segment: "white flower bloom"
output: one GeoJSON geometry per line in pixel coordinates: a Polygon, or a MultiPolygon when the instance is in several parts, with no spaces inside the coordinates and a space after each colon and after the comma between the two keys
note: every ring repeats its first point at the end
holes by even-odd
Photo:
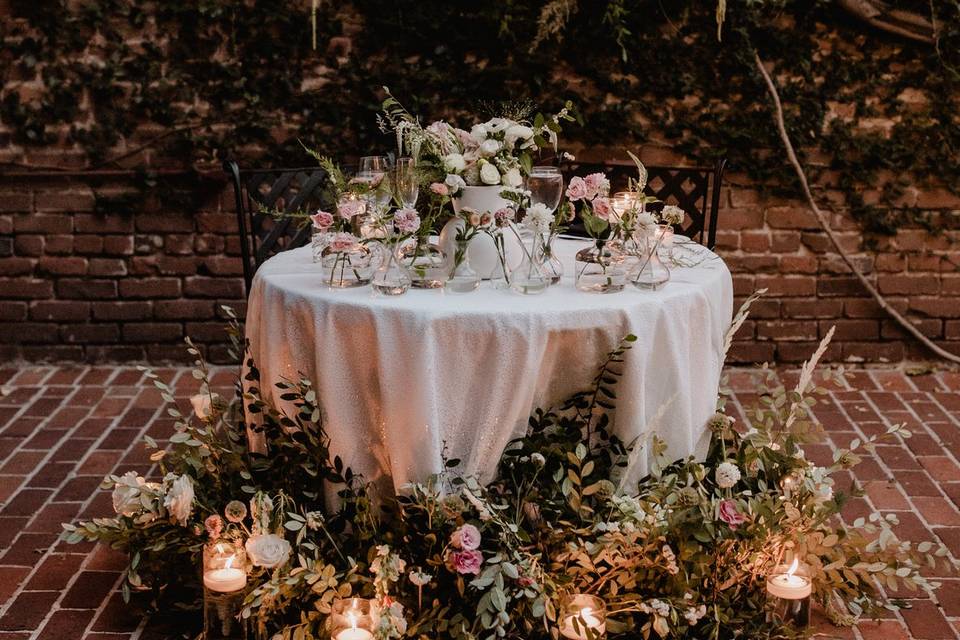
{"type": "Polygon", "coordinates": [[[521,186],[523,182],[522,176],[518,168],[511,168],[503,174],[503,184],[508,187],[515,188],[521,186]]]}
{"type": "Polygon", "coordinates": [[[667,205],[663,207],[660,215],[662,220],[667,223],[672,225],[681,224],[685,217],[685,212],[680,207],[673,205],[667,205]]]}
{"type": "Polygon", "coordinates": [[[644,211],[638,214],[636,220],[638,231],[646,231],[655,228],[657,224],[656,218],[654,217],[652,213],[644,211]]]}
{"type": "Polygon", "coordinates": [[[537,467],[540,468],[544,467],[546,463],[546,458],[541,454],[537,452],[531,454],[530,459],[533,464],[537,467]]]}
{"type": "Polygon", "coordinates": [[[133,516],[143,508],[140,500],[141,488],[145,485],[145,480],[133,471],[129,471],[116,480],[112,495],[113,508],[118,515],[128,516],[133,516]]]}
{"type": "Polygon", "coordinates": [[[451,194],[455,194],[466,186],[464,179],[458,175],[454,174],[448,174],[445,179],[444,184],[449,187],[451,194]]]}
{"type": "Polygon", "coordinates": [[[207,393],[202,393],[191,396],[190,401],[193,407],[194,412],[199,419],[204,420],[208,418],[211,414],[211,394],[207,393]]]}
{"type": "Polygon", "coordinates": [[[505,143],[509,146],[513,146],[518,140],[523,141],[529,140],[533,137],[534,133],[530,127],[520,124],[514,123],[505,131],[505,143]]]}
{"type": "Polygon", "coordinates": [[[702,604],[698,607],[694,608],[688,608],[684,614],[684,617],[690,626],[697,624],[698,621],[706,615],[706,606],[702,604]]]}
{"type": "Polygon", "coordinates": [[[259,534],[250,537],[245,544],[245,549],[253,564],[266,569],[272,569],[287,563],[291,553],[291,545],[283,538],[275,534],[259,534]]]}
{"type": "Polygon", "coordinates": [[[418,570],[412,570],[408,573],[408,577],[411,583],[418,587],[426,586],[432,578],[432,575],[418,570]]]}
{"type": "Polygon", "coordinates": [[[499,184],[501,179],[500,174],[496,166],[490,163],[484,163],[480,168],[480,180],[487,185],[495,185],[499,184]]]}
{"type": "Polygon", "coordinates": [[[494,156],[501,148],[501,144],[499,141],[492,139],[487,139],[480,144],[479,148],[481,156],[486,157],[494,156]]]}
{"type": "Polygon", "coordinates": [[[482,124],[475,124],[471,129],[470,134],[472,138],[478,142],[478,144],[487,139],[488,133],[486,127],[482,124]]]}
{"type": "Polygon", "coordinates": [[[718,486],[722,489],[728,489],[733,487],[739,482],[741,475],[739,468],[732,462],[726,461],[717,466],[715,473],[715,479],[718,486]]]}
{"type": "Polygon", "coordinates": [[[506,130],[513,122],[507,119],[496,117],[498,118],[493,118],[483,125],[488,133],[488,135],[500,133],[506,130]]]}
{"type": "Polygon", "coordinates": [[[538,203],[533,205],[526,210],[526,214],[523,220],[523,225],[534,232],[545,233],[549,232],[551,224],[553,223],[553,214],[550,208],[546,204],[538,203]]]}
{"type": "Polygon", "coordinates": [[[164,480],[165,486],[169,483],[163,503],[169,514],[183,526],[185,526],[192,512],[194,496],[194,490],[191,477],[184,475],[178,477],[173,474],[168,474],[164,480]]]}
{"type": "Polygon", "coordinates": [[[466,163],[463,155],[458,153],[452,153],[443,157],[443,165],[445,170],[450,173],[459,173],[463,171],[466,165],[466,163]]]}

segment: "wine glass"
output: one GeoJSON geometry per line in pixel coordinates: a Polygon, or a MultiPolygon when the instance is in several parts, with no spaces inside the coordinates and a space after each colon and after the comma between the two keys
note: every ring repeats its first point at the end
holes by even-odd
{"type": "Polygon", "coordinates": [[[414,208],[418,198],[419,190],[419,186],[417,178],[415,162],[413,158],[400,158],[396,160],[394,186],[397,197],[402,204],[404,208],[414,208]]]}
{"type": "Polygon", "coordinates": [[[358,172],[354,180],[368,185],[369,190],[366,196],[368,208],[375,216],[379,216],[390,201],[391,193],[388,182],[389,160],[386,156],[367,156],[361,158],[358,172]]]}
{"type": "Polygon", "coordinates": [[[535,166],[526,180],[526,189],[530,191],[531,204],[542,204],[548,206],[551,211],[555,211],[561,200],[563,189],[563,177],[558,168],[550,166],[535,166]]]}

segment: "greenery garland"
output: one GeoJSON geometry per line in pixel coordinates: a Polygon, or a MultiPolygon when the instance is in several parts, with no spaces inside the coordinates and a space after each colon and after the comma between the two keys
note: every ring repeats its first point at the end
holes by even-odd
{"type": "MultiPolygon", "coordinates": [[[[937,587],[921,571],[943,563],[956,568],[945,547],[899,541],[891,527],[896,517],[873,514],[847,525],[837,518],[846,496],[834,487],[833,475],[857,465],[861,449],[872,453],[876,436],[835,453],[833,464],[820,468],[805,459],[802,446],[823,436],[808,411],[820,393],[814,370],[829,341],[829,334],[802,370],[797,387],[785,390],[767,370],[758,401],[739,428],[723,412],[724,394],[710,423],[710,448],[705,460],[670,458],[662,442],[625,443],[615,436],[610,416],[616,402],[616,386],[635,338],[630,336],[606,358],[590,386],[554,408],[536,410],[525,436],[509,444],[500,461],[496,478],[488,487],[458,473],[459,460],[447,460],[446,471],[391,498],[380,498],[331,451],[313,384],[303,378],[278,384],[285,411],[262,400],[256,364],[248,359],[247,392],[229,402],[211,392],[205,362],[191,344],[202,392],[193,399],[197,419],[176,409],[172,390],[149,372],[177,424],[167,449],[147,440],[163,479],[155,483],[131,473],[105,479],[118,516],[65,525],[67,541],[101,541],[130,555],[123,588],[168,596],[194,584],[202,546],[224,539],[246,544],[252,578],[241,613],[260,637],[299,640],[329,637],[328,619],[334,599],[353,596],[375,598],[380,612],[375,638],[556,638],[559,597],[582,591],[602,597],[610,611],[606,629],[611,636],[654,638],[795,638],[806,631],[769,622],[764,578],[773,566],[793,557],[809,565],[817,599],[836,623],[849,624],[900,604],[885,600],[877,585],[931,591],[937,587]],[[248,452],[241,402],[270,445],[268,457],[248,452]],[[632,486],[626,480],[640,455],[653,460],[651,473],[632,486]],[[337,507],[324,504],[324,487],[337,489],[337,507]]],[[[735,318],[728,337],[744,322],[751,299],[735,318]]],[[[237,351],[243,336],[235,323],[230,330],[237,351]]],[[[910,436],[898,425],[881,437],[910,436]]]]}
{"type": "MultiPolygon", "coordinates": [[[[775,150],[779,148],[763,86],[752,65],[754,48],[779,69],[790,135],[806,152],[802,160],[822,171],[821,189],[837,190],[868,231],[890,232],[910,220],[937,227],[937,217],[903,196],[907,186],[943,185],[954,191],[960,183],[960,125],[957,114],[960,3],[900,0],[892,5],[931,14],[936,30],[935,47],[872,33],[827,0],[734,0],[724,3],[723,42],[717,40],[717,6],[710,3],[610,0],[600,3],[553,0],[541,4],[510,2],[471,6],[437,0],[356,0],[349,4],[319,2],[314,49],[308,8],[279,10],[274,3],[166,2],[145,5],[122,0],[74,3],[11,1],[15,19],[4,22],[0,38],[12,63],[6,67],[0,115],[16,142],[29,148],[64,142],[83,151],[90,167],[112,166],[108,159],[148,141],[155,155],[205,169],[225,153],[240,153],[247,162],[296,163],[299,145],[280,131],[291,130],[327,155],[353,156],[392,145],[371,126],[380,104],[379,86],[388,85],[417,112],[441,118],[472,110],[485,99],[533,99],[553,111],[569,99],[582,106],[583,129],[569,136],[584,147],[664,141],[699,162],[723,156],[754,179],[797,194],[795,178],[775,150]],[[10,83],[39,80],[40,92],[10,83]]],[[[188,206],[181,193],[144,170],[137,182],[174,206],[188,206]]],[[[99,196],[100,206],[128,209],[136,203],[99,196]]]]}

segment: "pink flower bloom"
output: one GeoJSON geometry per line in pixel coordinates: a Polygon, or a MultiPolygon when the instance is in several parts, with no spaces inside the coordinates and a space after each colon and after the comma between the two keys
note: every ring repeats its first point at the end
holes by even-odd
{"type": "Polygon", "coordinates": [[[603,173],[598,172],[598,173],[589,174],[583,179],[587,190],[587,198],[596,198],[598,195],[605,196],[609,190],[609,182],[603,173]]]}
{"type": "Polygon", "coordinates": [[[450,570],[463,575],[470,574],[475,575],[479,575],[483,559],[482,554],[476,550],[466,550],[457,552],[449,552],[447,556],[447,566],[450,570]]]}
{"type": "Polygon", "coordinates": [[[310,218],[314,227],[319,230],[325,230],[333,224],[334,220],[333,214],[319,209],[315,214],[313,214],[310,218]]]}
{"type": "Polygon", "coordinates": [[[503,227],[515,219],[516,212],[511,207],[505,207],[494,212],[494,221],[497,227],[503,227]]]}
{"type": "Polygon", "coordinates": [[[206,518],[204,522],[204,525],[208,534],[212,540],[217,540],[221,535],[223,527],[223,522],[219,515],[213,514],[206,518]]]}
{"type": "Polygon", "coordinates": [[[357,246],[357,239],[353,234],[343,232],[333,234],[329,241],[328,246],[332,252],[343,252],[351,250],[357,246]]]}
{"type": "Polygon", "coordinates": [[[567,189],[566,194],[569,200],[574,201],[580,200],[584,198],[588,195],[589,190],[583,178],[576,176],[571,179],[567,189]]]}
{"type": "Polygon", "coordinates": [[[443,183],[435,182],[430,185],[430,190],[434,193],[441,196],[447,196],[449,193],[449,189],[447,185],[443,183]]]}
{"type": "Polygon", "coordinates": [[[337,212],[340,217],[348,220],[364,212],[366,207],[364,202],[360,200],[348,199],[343,199],[338,203],[337,212]]]}
{"type": "Polygon", "coordinates": [[[467,550],[474,550],[479,547],[481,540],[481,533],[474,525],[468,524],[464,524],[452,533],[451,538],[451,544],[455,547],[467,550]]]}
{"type": "Polygon", "coordinates": [[[729,525],[732,530],[736,530],[739,525],[747,521],[746,517],[740,513],[736,502],[731,499],[727,499],[720,502],[718,509],[718,515],[720,519],[729,525]]]}
{"type": "Polygon", "coordinates": [[[415,233],[420,227],[420,219],[416,210],[408,208],[398,210],[394,216],[394,223],[398,231],[402,233],[415,233]]]}
{"type": "Polygon", "coordinates": [[[520,576],[518,579],[518,583],[520,586],[525,588],[534,586],[536,584],[533,579],[527,576],[520,576]]]}
{"type": "Polygon", "coordinates": [[[592,206],[594,215],[602,220],[609,221],[611,218],[612,212],[612,208],[607,197],[597,197],[592,202],[592,206]]]}

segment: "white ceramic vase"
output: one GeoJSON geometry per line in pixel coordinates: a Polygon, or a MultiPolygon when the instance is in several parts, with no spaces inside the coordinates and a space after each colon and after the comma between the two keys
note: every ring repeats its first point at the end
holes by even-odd
{"type": "MultiPolygon", "coordinates": [[[[511,206],[511,202],[501,197],[500,192],[505,188],[501,185],[493,186],[465,186],[460,197],[452,199],[453,208],[458,214],[464,206],[480,213],[492,213],[504,207],[511,206]]],[[[469,245],[467,255],[471,267],[484,279],[490,279],[503,275],[493,239],[485,232],[476,235],[469,245]]],[[[453,255],[456,247],[456,235],[458,226],[462,227],[463,221],[454,216],[443,228],[440,234],[440,246],[449,255],[453,255]]],[[[519,248],[509,232],[505,237],[508,265],[518,254],[519,248]]]]}

